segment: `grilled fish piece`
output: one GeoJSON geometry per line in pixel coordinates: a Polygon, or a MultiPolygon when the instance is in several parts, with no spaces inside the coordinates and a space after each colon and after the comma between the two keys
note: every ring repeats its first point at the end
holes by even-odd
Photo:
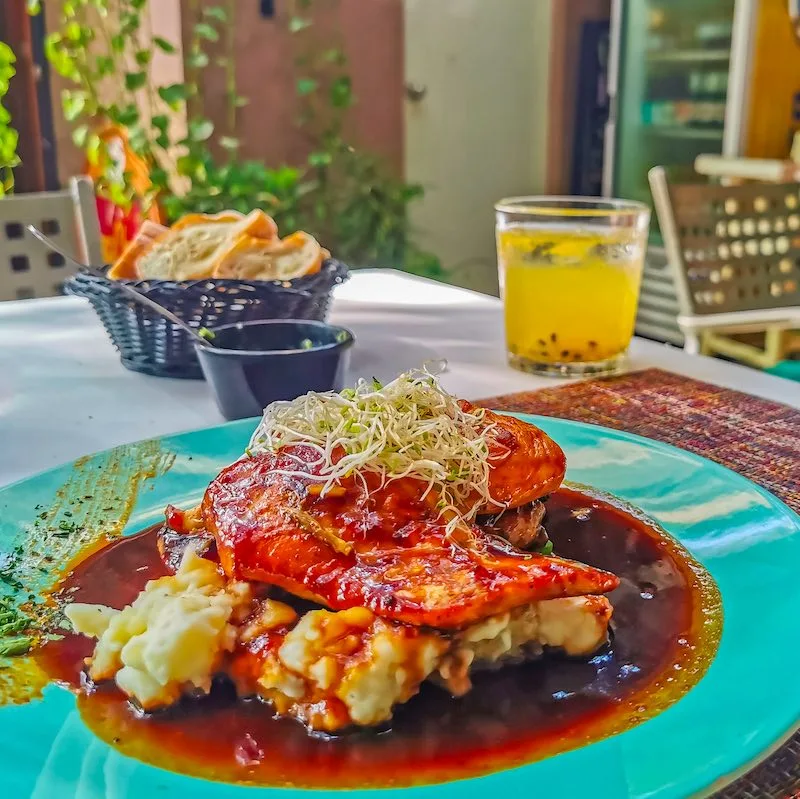
{"type": "MultiPolygon", "coordinates": [[[[496,505],[485,507],[481,513],[496,513],[500,507],[515,508],[528,504],[552,492],[562,483],[566,470],[566,458],[559,445],[536,426],[516,418],[484,410],[484,422],[491,427],[489,434],[489,456],[490,460],[489,493],[496,505]]],[[[475,407],[463,400],[459,403],[463,410],[470,411],[475,407]]]]}
{"type": "Polygon", "coordinates": [[[420,499],[425,487],[414,479],[400,479],[381,486],[376,475],[360,474],[340,483],[334,496],[314,492],[312,475],[317,453],[309,447],[295,446],[245,459],[226,468],[210,485],[201,504],[205,528],[215,536],[221,564],[229,577],[272,584],[337,611],[360,606],[385,619],[445,629],[458,628],[533,601],[612,591],[619,583],[612,574],[573,561],[520,552],[509,545],[499,548],[494,538],[475,526],[461,524],[455,534],[449,534],[434,508],[420,499]]]}

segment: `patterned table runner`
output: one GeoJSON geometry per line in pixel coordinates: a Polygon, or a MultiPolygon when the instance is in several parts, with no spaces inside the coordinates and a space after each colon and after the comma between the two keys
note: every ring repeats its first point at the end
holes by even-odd
{"type": "MultiPolygon", "coordinates": [[[[641,435],[677,446],[717,462],[743,475],[776,495],[796,512],[800,513],[800,412],[787,406],[656,369],[652,369],[619,377],[582,382],[560,387],[484,399],[479,403],[489,408],[545,415],[596,424],[641,435]]],[[[800,735],[799,731],[779,750],[737,781],[715,795],[716,799],[800,799],[800,735]]]]}

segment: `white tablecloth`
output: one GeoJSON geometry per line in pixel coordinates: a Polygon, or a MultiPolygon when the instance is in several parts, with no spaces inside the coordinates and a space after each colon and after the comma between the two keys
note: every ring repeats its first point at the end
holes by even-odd
{"type": "MultiPolygon", "coordinates": [[[[149,377],[125,370],[88,302],[74,297],[0,303],[0,486],[91,452],[139,439],[217,424],[223,421],[204,382],[149,377]]],[[[501,304],[497,299],[390,271],[367,271],[354,274],[349,282],[337,289],[331,320],[351,328],[358,338],[352,356],[352,377],[373,375],[383,380],[432,358],[446,358],[449,367],[441,379],[448,389],[466,399],[556,385],[561,381],[514,372],[505,364],[501,304]]],[[[631,349],[630,370],[658,367],[800,407],[800,385],[718,360],[684,354],[681,350],[636,338],[631,349]]]]}

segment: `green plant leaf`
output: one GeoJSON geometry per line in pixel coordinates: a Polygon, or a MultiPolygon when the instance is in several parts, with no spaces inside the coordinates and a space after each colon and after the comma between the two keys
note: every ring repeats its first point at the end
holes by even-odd
{"type": "Polygon", "coordinates": [[[298,78],[296,86],[297,94],[300,96],[308,96],[317,90],[319,86],[318,80],[311,78],[298,78]]]}
{"type": "Polygon", "coordinates": [[[110,55],[98,55],[95,60],[95,65],[98,77],[102,78],[108,75],[114,74],[115,70],[115,61],[110,55]]]}
{"type": "Polygon", "coordinates": [[[82,35],[81,30],[81,26],[78,22],[73,20],[66,24],[64,28],[64,38],[68,41],[75,44],[80,43],[82,35]]]}
{"type": "Polygon", "coordinates": [[[32,16],[38,15],[41,11],[41,0],[27,0],[26,5],[26,9],[28,14],[32,16]]]}
{"type": "Polygon", "coordinates": [[[123,12],[120,17],[120,33],[124,36],[130,36],[139,30],[141,26],[141,18],[138,10],[123,12]]]}
{"type": "Polygon", "coordinates": [[[87,101],[87,93],[79,90],[64,90],[62,93],[62,107],[65,119],[70,122],[75,121],[85,109],[87,101]]]}
{"type": "Polygon", "coordinates": [[[130,4],[134,9],[139,10],[143,9],[147,4],[148,0],[129,0],[130,4]]]}
{"type": "Polygon", "coordinates": [[[120,125],[127,128],[137,124],[140,117],[140,113],[138,107],[132,103],[121,108],[109,107],[109,116],[120,125]]]}
{"type": "Polygon", "coordinates": [[[154,45],[164,52],[168,54],[173,54],[177,53],[177,49],[175,45],[169,41],[159,36],[154,36],[153,41],[154,45]]]}
{"type": "Polygon", "coordinates": [[[89,130],[88,125],[82,125],[72,130],[72,140],[76,146],[82,149],[86,146],[89,135],[89,130]]]}
{"type": "Polygon", "coordinates": [[[204,39],[209,41],[216,42],[219,40],[219,33],[214,27],[207,23],[201,22],[194,25],[194,34],[197,38],[204,39]]]}
{"type": "Polygon", "coordinates": [[[321,59],[323,62],[335,64],[341,66],[346,65],[346,56],[344,52],[341,48],[335,47],[323,51],[321,55],[321,59]]]}
{"type": "Polygon", "coordinates": [[[249,98],[241,96],[236,96],[233,101],[236,108],[247,106],[250,102],[249,98]]]}
{"type": "Polygon", "coordinates": [[[219,140],[219,145],[224,149],[232,152],[238,149],[241,143],[239,139],[234,137],[226,136],[222,136],[219,140]]]}
{"type": "Polygon", "coordinates": [[[127,209],[131,203],[131,198],[129,193],[124,186],[118,183],[112,183],[107,187],[109,198],[113,204],[127,209]]]}
{"type": "Polygon", "coordinates": [[[162,132],[168,130],[170,121],[168,116],[163,114],[154,115],[151,120],[153,127],[162,132]]]}
{"type": "Polygon", "coordinates": [[[194,142],[200,142],[208,140],[214,132],[214,125],[212,121],[207,119],[197,119],[189,121],[188,131],[189,139],[194,142]]]}
{"type": "Polygon", "coordinates": [[[146,154],[149,150],[149,140],[146,132],[141,126],[137,125],[129,128],[129,143],[133,151],[140,155],[146,154]]]}
{"type": "Polygon", "coordinates": [[[207,54],[199,50],[193,50],[187,57],[187,65],[196,69],[201,69],[205,67],[209,64],[209,58],[207,54]]]}
{"type": "Polygon", "coordinates": [[[149,174],[151,182],[159,188],[167,188],[169,183],[169,177],[167,171],[159,167],[155,167],[151,169],[149,174]]]}
{"type": "Polygon", "coordinates": [[[203,13],[206,17],[223,23],[228,21],[227,11],[222,7],[218,6],[211,6],[203,9],[203,13]]]}
{"type": "Polygon", "coordinates": [[[334,108],[341,109],[349,108],[353,104],[352,84],[349,76],[340,76],[332,82],[330,89],[330,101],[334,108]]]}
{"type": "Polygon", "coordinates": [[[191,156],[181,156],[177,159],[176,166],[178,174],[185,177],[188,177],[192,175],[195,169],[197,162],[195,158],[191,156]]]}
{"type": "Polygon", "coordinates": [[[16,57],[12,49],[9,45],[4,42],[0,41],[0,60],[6,64],[11,64],[16,62],[16,57]]]}
{"type": "Polygon", "coordinates": [[[138,50],[135,54],[135,60],[138,66],[145,66],[149,64],[152,59],[152,51],[147,49],[138,50]]]}
{"type": "Polygon", "coordinates": [[[308,162],[311,167],[323,167],[328,166],[332,163],[333,157],[329,152],[312,152],[308,157],[308,162]]]}
{"type": "Polygon", "coordinates": [[[116,53],[120,53],[124,52],[125,48],[126,38],[120,33],[111,36],[110,40],[112,52],[116,53]]]}
{"type": "Polygon", "coordinates": [[[289,19],[288,28],[291,33],[297,33],[313,25],[310,19],[294,16],[289,19]]]}
{"type": "Polygon", "coordinates": [[[45,39],[44,49],[47,60],[53,67],[56,72],[66,78],[79,82],[80,76],[76,68],[74,61],[65,49],[63,39],[59,33],[54,33],[48,35],[45,39]]]}
{"type": "Polygon", "coordinates": [[[133,91],[144,87],[147,81],[147,72],[139,72],[137,73],[126,73],[124,79],[126,89],[133,91]]]}
{"type": "Polygon", "coordinates": [[[160,87],[158,90],[159,97],[171,107],[177,109],[181,103],[186,101],[188,94],[186,84],[176,84],[160,87]]]}
{"type": "Polygon", "coordinates": [[[103,151],[103,142],[97,134],[90,134],[87,138],[85,149],[87,159],[92,166],[97,166],[100,162],[103,151]]]}

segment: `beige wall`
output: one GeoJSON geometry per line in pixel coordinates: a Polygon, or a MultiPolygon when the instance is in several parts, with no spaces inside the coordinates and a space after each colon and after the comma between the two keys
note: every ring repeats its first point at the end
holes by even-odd
{"type": "Polygon", "coordinates": [[[405,49],[406,81],[427,91],[421,102],[406,102],[406,174],[409,180],[422,182],[427,190],[426,199],[415,208],[412,220],[424,244],[441,257],[445,266],[458,273],[460,281],[482,291],[497,292],[493,204],[503,196],[544,192],[547,172],[547,136],[551,0],[405,0],[405,49]]]}

